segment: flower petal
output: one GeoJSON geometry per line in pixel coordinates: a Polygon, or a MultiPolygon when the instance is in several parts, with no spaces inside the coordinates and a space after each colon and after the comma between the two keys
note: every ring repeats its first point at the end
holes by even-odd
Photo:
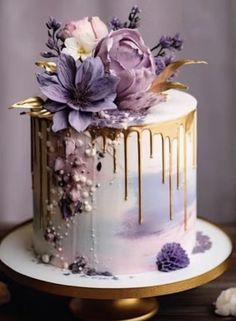
{"type": "Polygon", "coordinates": [[[92,120],[92,118],[91,113],[87,113],[78,111],[71,111],[69,114],[69,122],[72,127],[79,132],[83,131],[91,124],[92,120]]]}
{"type": "Polygon", "coordinates": [[[83,88],[87,87],[94,82],[94,80],[98,78],[102,78],[104,75],[104,67],[102,62],[100,58],[98,57],[95,58],[93,57],[89,58],[87,58],[83,63],[78,66],[75,83],[76,83],[77,88],[83,87],[81,88],[83,88]]]}
{"type": "Polygon", "coordinates": [[[74,58],[69,55],[63,54],[61,54],[60,59],[59,59],[57,68],[58,74],[58,78],[63,87],[69,90],[73,88],[74,87],[76,70],[76,66],[74,58]]]}
{"type": "Polygon", "coordinates": [[[95,79],[94,81],[88,89],[89,89],[89,97],[90,101],[99,101],[103,99],[104,99],[111,94],[112,94],[116,93],[116,89],[119,82],[119,78],[115,76],[111,75],[110,76],[106,76],[102,78],[95,79]]]}
{"type": "Polygon", "coordinates": [[[37,79],[41,90],[43,94],[52,100],[57,101],[55,102],[65,103],[68,101],[69,97],[69,93],[62,85],[58,83],[56,76],[52,76],[46,73],[41,73],[43,74],[37,74],[37,79]]]}
{"type": "Polygon", "coordinates": [[[52,130],[55,132],[59,131],[68,127],[69,126],[68,121],[68,112],[66,110],[62,110],[55,113],[53,117],[53,121],[52,130]]]}
{"type": "Polygon", "coordinates": [[[117,107],[115,103],[113,102],[116,96],[114,93],[114,96],[103,100],[101,101],[96,102],[90,105],[85,107],[81,107],[80,110],[86,112],[99,112],[103,110],[112,110],[117,109],[117,107]]]}
{"type": "Polygon", "coordinates": [[[66,108],[68,106],[66,105],[65,104],[56,102],[49,99],[47,99],[44,104],[44,108],[49,111],[52,112],[57,112],[62,110],[66,108]]]}

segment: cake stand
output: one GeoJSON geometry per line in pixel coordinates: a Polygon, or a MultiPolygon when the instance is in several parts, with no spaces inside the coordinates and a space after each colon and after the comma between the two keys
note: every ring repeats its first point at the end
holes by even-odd
{"type": "Polygon", "coordinates": [[[152,317],[158,310],[158,304],[154,297],[179,292],[199,286],[208,282],[220,276],[228,267],[232,250],[232,242],[225,232],[220,228],[213,224],[201,219],[197,219],[197,230],[210,237],[212,244],[211,248],[203,253],[193,254],[190,258],[191,262],[188,267],[174,272],[166,273],[157,271],[146,273],[130,275],[119,275],[116,277],[86,276],[78,274],[72,274],[68,271],[37,262],[32,251],[31,244],[32,232],[32,222],[27,222],[19,226],[9,233],[2,241],[0,247],[0,251],[1,269],[10,277],[21,284],[54,294],[76,298],[70,302],[70,307],[82,320],[93,321],[103,321],[107,320],[112,321],[137,321],[146,320],[152,317]]]}

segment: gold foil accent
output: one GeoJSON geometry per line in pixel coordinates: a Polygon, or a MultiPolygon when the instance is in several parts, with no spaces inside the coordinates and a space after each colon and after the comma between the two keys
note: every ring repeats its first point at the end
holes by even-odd
{"type": "Polygon", "coordinates": [[[180,60],[172,63],[167,66],[156,78],[153,82],[149,91],[155,92],[159,92],[172,88],[181,89],[185,89],[189,88],[185,85],[177,82],[171,82],[167,80],[175,73],[177,69],[184,65],[195,64],[206,64],[206,62],[205,61],[184,59],[186,60],[180,60]]]}
{"type": "Polygon", "coordinates": [[[56,63],[52,62],[44,61],[37,61],[35,64],[36,66],[44,68],[47,72],[54,73],[58,72],[57,71],[57,68],[56,63]]]}
{"type": "Polygon", "coordinates": [[[42,98],[38,97],[32,97],[25,100],[20,101],[10,106],[9,108],[20,109],[30,109],[30,111],[24,112],[21,114],[26,114],[33,117],[46,118],[52,118],[53,115],[47,110],[43,108],[44,104],[44,102],[42,98]]]}
{"type": "Polygon", "coordinates": [[[22,100],[14,104],[9,107],[10,109],[13,108],[20,108],[36,110],[38,109],[42,109],[44,102],[42,98],[35,96],[37,97],[32,97],[25,100],[22,100]]]}

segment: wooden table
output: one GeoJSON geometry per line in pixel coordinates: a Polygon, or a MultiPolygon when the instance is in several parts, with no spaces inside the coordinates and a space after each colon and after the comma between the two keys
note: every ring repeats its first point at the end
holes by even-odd
{"type": "MultiPolygon", "coordinates": [[[[217,279],[201,287],[176,294],[160,297],[158,299],[160,305],[160,309],[158,314],[150,320],[152,321],[156,320],[161,321],[169,320],[174,321],[215,321],[220,320],[220,317],[214,314],[214,308],[212,304],[216,299],[219,293],[223,290],[230,287],[236,287],[236,251],[235,249],[232,258],[232,263],[230,269],[217,279]]],[[[19,285],[10,280],[5,275],[0,275],[0,279],[7,282],[12,295],[12,299],[10,303],[0,307],[0,321],[69,321],[78,320],[71,313],[68,307],[70,298],[60,297],[55,295],[51,295],[27,288],[19,285]]],[[[233,240],[236,240],[236,227],[226,226],[225,230],[232,236],[233,240]]],[[[235,320],[235,317],[228,317],[221,320],[235,320]]]]}

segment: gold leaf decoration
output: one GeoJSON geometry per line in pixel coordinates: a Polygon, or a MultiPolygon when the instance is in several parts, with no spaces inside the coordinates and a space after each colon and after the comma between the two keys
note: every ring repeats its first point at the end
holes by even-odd
{"type": "Polygon", "coordinates": [[[52,118],[53,114],[48,111],[49,110],[43,109],[39,111],[33,111],[25,113],[33,117],[44,118],[52,118]]]}
{"type": "Polygon", "coordinates": [[[157,83],[151,87],[150,91],[158,93],[162,92],[169,89],[175,89],[186,90],[189,88],[186,85],[179,82],[172,82],[164,81],[166,82],[157,83]]]}
{"type": "Polygon", "coordinates": [[[37,97],[32,97],[25,100],[20,101],[10,106],[9,108],[16,108],[33,109],[42,109],[44,102],[42,98],[35,96],[37,97]]]}
{"type": "Polygon", "coordinates": [[[180,60],[172,63],[167,66],[157,77],[153,82],[149,91],[155,92],[159,92],[172,88],[184,90],[188,89],[189,88],[185,85],[177,82],[171,82],[167,80],[174,74],[177,69],[184,65],[195,64],[206,64],[206,62],[205,61],[195,60],[190,60],[186,59],[184,60],[180,60]]]}
{"type": "Polygon", "coordinates": [[[56,63],[52,62],[42,61],[37,61],[35,64],[39,67],[40,67],[44,68],[47,72],[54,73],[58,72],[57,71],[57,68],[56,63]]]}

